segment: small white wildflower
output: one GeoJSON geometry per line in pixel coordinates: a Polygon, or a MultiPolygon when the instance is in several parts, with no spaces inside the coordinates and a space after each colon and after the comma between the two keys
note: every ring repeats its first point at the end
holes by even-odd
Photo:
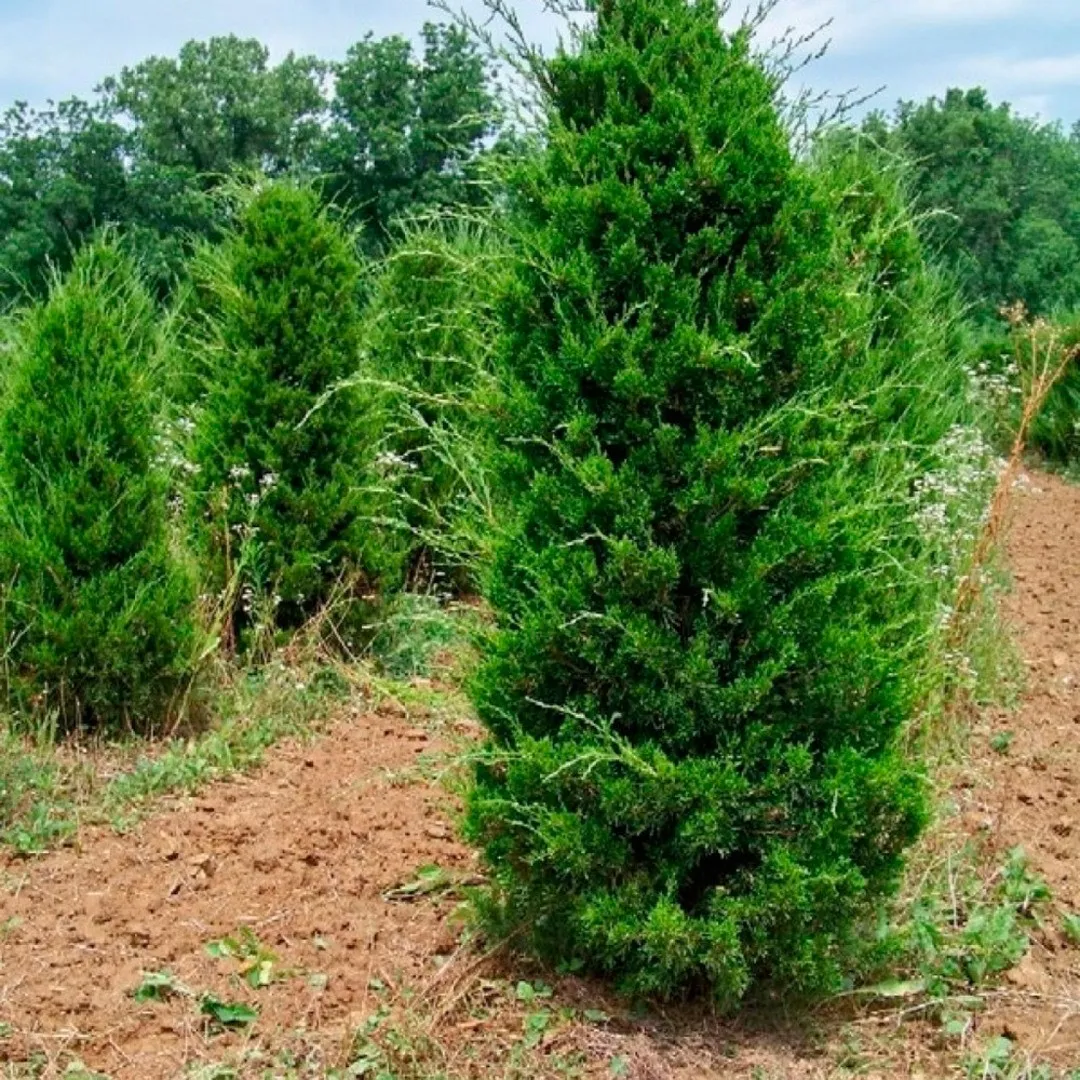
{"type": "Polygon", "coordinates": [[[397,469],[414,470],[418,467],[416,463],[409,460],[403,456],[391,451],[384,451],[377,455],[375,461],[378,466],[386,470],[397,469]]]}

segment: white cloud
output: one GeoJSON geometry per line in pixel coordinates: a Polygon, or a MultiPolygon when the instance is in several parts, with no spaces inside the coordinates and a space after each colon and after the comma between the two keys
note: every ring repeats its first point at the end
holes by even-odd
{"type": "MultiPolygon", "coordinates": [[[[833,50],[844,52],[855,50],[870,42],[884,40],[891,34],[922,28],[970,25],[986,25],[1022,16],[1031,10],[1029,0],[781,0],[765,24],[766,33],[776,35],[789,28],[798,34],[806,34],[828,22],[829,26],[825,34],[831,41],[833,50]]],[[[1039,9],[1039,18],[1076,16],[1075,0],[1044,0],[1039,9]]]]}
{"type": "Polygon", "coordinates": [[[991,78],[1017,86],[1041,88],[1066,87],[1080,87],[1080,52],[1066,55],[1019,58],[992,56],[974,58],[963,65],[973,82],[991,78]]]}

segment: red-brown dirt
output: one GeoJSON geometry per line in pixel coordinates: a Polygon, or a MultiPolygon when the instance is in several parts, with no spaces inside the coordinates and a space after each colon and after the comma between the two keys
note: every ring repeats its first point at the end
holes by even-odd
{"type": "Polygon", "coordinates": [[[11,928],[0,939],[0,1017],[14,1028],[13,1037],[0,1044],[0,1059],[27,1061],[36,1050],[57,1063],[72,1056],[118,1080],[178,1076],[191,1061],[225,1055],[250,1034],[227,1034],[204,1039],[198,1008],[186,997],[139,1006],[130,995],[146,973],[167,971],[186,987],[259,1007],[258,1031],[281,1032],[285,1042],[303,1029],[314,1029],[331,1060],[347,1050],[352,1031],[375,1006],[369,981],[420,982],[431,974],[434,956],[455,946],[444,926],[445,904],[388,902],[382,893],[415,878],[416,868],[435,862],[450,873],[470,870],[470,854],[454,840],[439,788],[405,784],[401,779],[434,744],[431,736],[404,715],[356,713],[313,746],[283,745],[257,776],[220,783],[202,797],[154,815],[128,836],[97,828],[84,834],[78,847],[32,862],[0,862],[0,912],[11,928]],[[277,969],[289,976],[256,992],[232,977],[239,964],[207,955],[207,943],[235,934],[246,926],[278,957],[277,969]]]}
{"type": "MultiPolygon", "coordinates": [[[[163,805],[129,835],[98,828],[83,831],[78,846],[31,861],[0,857],[0,1023],[0,1058],[14,1075],[60,1075],[73,1058],[116,1080],[189,1077],[200,1063],[230,1061],[237,1076],[321,1076],[348,1063],[356,1031],[383,1001],[400,1011],[412,1002],[442,1046],[431,1056],[447,1076],[493,1077],[557,1075],[813,1080],[852,1075],[933,1079],[959,1075],[960,1049],[942,1039],[939,1024],[902,1020],[902,1011],[817,1010],[810,1017],[754,1016],[730,1023],[699,1009],[635,1020],[591,984],[564,979],[552,999],[515,1004],[513,984],[536,973],[457,952],[452,893],[403,891],[423,865],[438,864],[456,882],[475,874],[475,861],[452,834],[453,803],[421,766],[442,748],[437,732],[400,707],[373,712],[357,707],[314,744],[284,743],[258,774],[217,784],[198,798],[163,805]],[[238,977],[239,961],[210,955],[206,945],[246,928],[275,956],[269,985],[254,990],[238,977]],[[198,1008],[202,993],[258,1007],[258,1020],[241,1031],[211,1031],[198,1008]],[[140,1004],[131,996],[146,974],[166,971],[192,993],[140,1004]],[[538,1008],[565,1015],[529,1039],[529,1012],[538,1008]],[[609,1023],[581,1020],[585,1010],[601,1008],[618,1018],[609,1023]]],[[[1038,474],[1015,494],[1008,549],[1016,587],[1005,601],[1029,675],[1019,712],[989,711],[974,724],[970,758],[956,789],[959,829],[1000,853],[1021,845],[1054,894],[1053,912],[1029,954],[989,997],[972,1037],[979,1042],[1004,1032],[1034,1058],[1062,1069],[1080,1064],[1080,951],[1060,934],[1060,914],[1080,907],[1080,488],[1038,474]],[[990,749],[990,735],[1006,728],[1016,735],[1007,755],[990,749]]],[[[415,1066],[401,1078],[428,1076],[414,1047],[415,1066]]]]}
{"type": "Polygon", "coordinates": [[[1012,624],[1026,670],[1026,685],[1019,713],[986,713],[972,743],[972,785],[961,790],[965,826],[971,834],[985,837],[1001,855],[1021,847],[1052,892],[1052,912],[1028,956],[1005,979],[1006,986],[982,1024],[984,1031],[1005,1033],[1034,1056],[1068,1067],[1080,1067],[1080,948],[1067,942],[1060,929],[1063,914],[1080,914],[1080,488],[1052,476],[1032,474],[1014,492],[1007,548],[1015,588],[1004,598],[1005,613],[1012,624]],[[990,736],[1006,729],[1014,738],[1005,756],[990,750],[990,736]]]}

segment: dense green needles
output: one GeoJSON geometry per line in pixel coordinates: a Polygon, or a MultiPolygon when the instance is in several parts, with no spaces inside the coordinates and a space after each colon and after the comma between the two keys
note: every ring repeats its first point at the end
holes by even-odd
{"type": "MultiPolygon", "coordinates": [[[[541,130],[505,130],[492,65],[464,28],[425,27],[420,54],[405,38],[363,39],[337,64],[291,55],[275,66],[259,42],[214,38],[107,78],[94,99],[39,111],[18,104],[0,118],[0,667],[10,717],[0,749],[14,755],[26,731],[177,732],[196,698],[220,724],[112,786],[117,803],[203,782],[299,725],[297,655],[349,690],[408,677],[404,698],[437,695],[477,640],[471,694],[486,736],[470,758],[464,826],[487,866],[478,909],[486,933],[566,970],[598,973],[639,998],[703,994],[729,1007],[754,994],[832,992],[867,967],[859,942],[893,894],[929,812],[924,722],[962,676],[961,584],[977,591],[997,519],[986,510],[1020,400],[1038,447],[1063,462],[1077,455],[1080,395],[1074,363],[1036,423],[1015,347],[1041,340],[1059,361],[1077,340],[1080,137],[1022,119],[973,90],[796,139],[778,65],[758,55],[752,27],[726,31],[719,0],[597,0],[552,58],[532,54],[541,130]],[[266,674],[273,650],[282,696],[223,710],[227,686],[266,674]],[[1054,324],[1013,315],[1013,342],[997,324],[998,307],[1019,301],[1054,324]],[[366,644],[382,671],[343,679],[366,644]],[[451,624],[444,601],[455,595],[469,618],[451,624]]],[[[0,783],[0,832],[27,852],[72,835],[77,812],[52,813],[63,784],[38,747],[0,783]]],[[[1010,932],[993,973],[1028,940],[1010,932]]]]}
{"type": "Polygon", "coordinates": [[[154,306],[125,258],[107,241],[85,248],[66,278],[54,282],[48,300],[19,319],[0,419],[0,572],[4,585],[1,610],[5,648],[4,677],[13,704],[69,730],[76,727],[151,728],[167,719],[185,695],[198,644],[193,616],[195,580],[176,557],[167,526],[165,481],[157,462],[160,401],[157,389],[165,347],[154,306]]]}
{"type": "Polygon", "coordinates": [[[218,248],[205,248],[193,269],[196,290],[189,306],[189,366],[199,388],[194,412],[192,507],[200,547],[211,561],[216,590],[225,590],[236,572],[242,585],[235,595],[241,607],[255,592],[272,598],[279,625],[294,626],[321,607],[337,580],[359,578],[364,591],[374,587],[380,574],[392,570],[392,554],[374,540],[378,532],[370,479],[379,433],[374,394],[353,382],[360,356],[359,262],[348,237],[308,189],[281,182],[254,193],[240,211],[236,228],[218,248]]]}
{"type": "Polygon", "coordinates": [[[722,34],[713,2],[622,0],[598,5],[597,25],[576,52],[551,61],[547,149],[516,172],[511,191],[522,257],[501,305],[505,378],[501,475],[517,511],[497,552],[487,591],[498,620],[474,688],[477,707],[492,736],[468,799],[468,834],[482,845],[494,878],[487,909],[493,923],[551,959],[611,974],[630,992],[663,996],[698,987],[731,1004],[762,978],[794,991],[836,986],[859,918],[892,887],[926,813],[920,769],[896,744],[916,705],[940,589],[921,567],[926,556],[909,493],[964,406],[959,362],[940,346],[949,336],[916,320],[939,316],[913,231],[889,220],[891,190],[867,167],[824,179],[794,159],[776,105],[777,84],[752,57],[747,33],[722,34]]]}

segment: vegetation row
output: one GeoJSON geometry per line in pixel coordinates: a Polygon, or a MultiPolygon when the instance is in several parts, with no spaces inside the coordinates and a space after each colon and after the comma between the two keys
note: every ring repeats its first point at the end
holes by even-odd
{"type": "MultiPolygon", "coordinates": [[[[461,29],[426,27],[421,59],[405,41],[364,39],[338,66],[293,56],[274,68],[259,45],[230,38],[186,46],[178,60],[155,58],[104,82],[95,100],[38,112],[16,105],[0,128],[0,256],[9,308],[0,331],[0,611],[8,708],[16,724],[72,731],[159,733],[197,722],[211,690],[203,672],[214,655],[256,665],[301,627],[324,622],[335,649],[362,651],[402,592],[484,595],[471,697],[488,734],[474,761],[463,821],[489,872],[477,909],[488,932],[571,969],[598,972],[644,998],[704,993],[729,1006],[764,986],[811,994],[843,986],[930,813],[924,723],[951,686],[958,616],[980,556],[1001,454],[1037,364],[1067,360],[1076,341],[1079,141],[966,92],[801,138],[779,68],[757,53],[751,29],[723,30],[716,0],[604,0],[568,45],[546,60],[521,43],[520,66],[535,77],[536,124],[509,123],[482,49],[461,29]]],[[[1080,375],[1069,364],[1034,426],[1036,443],[1063,463],[1076,451],[1080,375]]]]}

